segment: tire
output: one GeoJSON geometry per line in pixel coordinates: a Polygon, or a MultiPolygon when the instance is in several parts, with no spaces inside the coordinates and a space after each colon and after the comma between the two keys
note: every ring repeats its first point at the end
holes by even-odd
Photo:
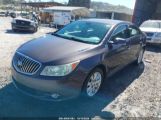
{"type": "Polygon", "coordinates": [[[15,29],[13,25],[11,27],[13,32],[17,32],[18,30],[19,29],[15,29]]]}
{"type": "Polygon", "coordinates": [[[38,27],[36,27],[35,30],[36,33],[38,31],[38,27]]]}
{"type": "Polygon", "coordinates": [[[16,29],[12,29],[13,32],[17,32],[17,30],[16,29]]]}
{"type": "Polygon", "coordinates": [[[99,93],[102,86],[103,80],[104,82],[104,77],[103,70],[99,68],[97,68],[93,70],[89,75],[85,81],[83,86],[82,93],[83,97],[92,98],[94,97],[99,93]]]}
{"type": "Polygon", "coordinates": [[[36,33],[38,29],[36,26],[33,31],[32,32],[32,33],[36,33]]]}
{"type": "Polygon", "coordinates": [[[142,49],[139,51],[139,54],[135,63],[137,64],[135,65],[139,65],[143,63],[143,58],[145,49],[144,48],[140,48],[142,49]]]}

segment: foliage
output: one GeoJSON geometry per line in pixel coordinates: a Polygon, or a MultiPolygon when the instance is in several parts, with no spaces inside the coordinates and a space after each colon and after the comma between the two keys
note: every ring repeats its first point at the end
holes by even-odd
{"type": "Polygon", "coordinates": [[[124,13],[129,14],[133,14],[133,10],[124,6],[118,5],[119,6],[112,5],[108,3],[98,2],[91,2],[91,8],[97,11],[110,11],[124,13]]]}

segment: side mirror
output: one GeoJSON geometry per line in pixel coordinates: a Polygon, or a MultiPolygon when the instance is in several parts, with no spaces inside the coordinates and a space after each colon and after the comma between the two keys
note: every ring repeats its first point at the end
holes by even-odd
{"type": "Polygon", "coordinates": [[[114,39],[109,41],[108,43],[113,44],[126,44],[126,39],[117,37],[118,38],[114,38],[114,39]]]}
{"type": "Polygon", "coordinates": [[[10,16],[13,18],[16,18],[16,14],[14,13],[13,12],[10,16]]]}

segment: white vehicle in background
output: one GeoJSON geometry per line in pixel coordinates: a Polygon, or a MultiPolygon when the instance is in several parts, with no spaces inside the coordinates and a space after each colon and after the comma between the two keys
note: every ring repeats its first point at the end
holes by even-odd
{"type": "Polygon", "coordinates": [[[51,28],[53,26],[56,28],[60,28],[72,22],[73,21],[75,21],[75,19],[73,19],[70,13],[71,12],[54,12],[53,17],[53,22],[50,23],[51,28]]]}
{"type": "Polygon", "coordinates": [[[37,32],[38,28],[38,19],[35,14],[30,14],[28,17],[28,14],[22,14],[24,15],[20,14],[21,16],[18,17],[13,19],[11,23],[12,27],[12,29],[14,32],[19,31],[31,31],[33,33],[37,32]]]}
{"type": "Polygon", "coordinates": [[[66,25],[69,24],[69,23],[82,18],[88,18],[90,14],[90,13],[89,9],[88,9],[84,7],[79,7],[63,6],[56,6],[52,7],[45,8],[41,11],[44,13],[47,13],[51,15],[52,16],[52,20],[50,24],[50,26],[55,26],[57,28],[59,26],[61,27],[66,25]]]}
{"type": "Polygon", "coordinates": [[[70,23],[71,21],[71,16],[69,12],[55,12],[53,18],[54,16],[54,19],[53,24],[58,25],[64,26],[65,25],[70,23]]]}
{"type": "Polygon", "coordinates": [[[147,43],[156,44],[160,44],[161,46],[161,21],[159,20],[149,20],[144,22],[143,22],[141,26],[140,27],[141,30],[146,34],[147,38],[147,43]]]}

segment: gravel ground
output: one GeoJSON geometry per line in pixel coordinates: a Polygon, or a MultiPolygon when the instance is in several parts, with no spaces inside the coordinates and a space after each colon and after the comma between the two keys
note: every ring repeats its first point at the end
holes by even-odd
{"type": "Polygon", "coordinates": [[[144,59],[144,63],[139,67],[132,64],[128,66],[124,69],[107,80],[106,81],[103,87],[101,94],[94,99],[90,100],[79,98],[71,100],[60,102],[51,102],[41,101],[24,95],[20,93],[15,88],[12,83],[10,73],[10,67],[11,59],[16,49],[22,44],[27,41],[53,31],[55,30],[53,29],[41,27],[38,32],[34,34],[28,33],[13,33],[10,26],[11,18],[4,18],[0,17],[0,65],[0,117],[76,117],[91,117],[101,119],[105,119],[108,117],[160,117],[161,119],[161,49],[154,46],[148,47],[145,53],[144,59]]]}

